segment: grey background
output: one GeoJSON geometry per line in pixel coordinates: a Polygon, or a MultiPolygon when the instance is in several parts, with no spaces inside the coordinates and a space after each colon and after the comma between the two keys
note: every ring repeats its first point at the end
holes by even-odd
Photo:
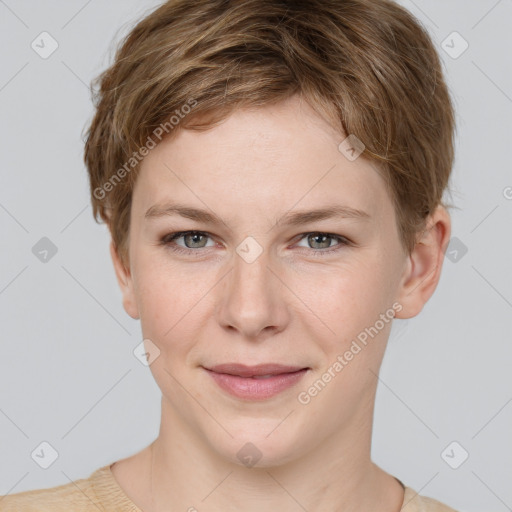
{"type": "MultiPolygon", "coordinates": [[[[150,373],[131,353],[142,338],[139,324],[124,313],[108,250],[108,229],[93,222],[83,161],[82,131],[93,115],[88,83],[111,62],[114,45],[142,15],[161,2],[128,0],[56,1],[0,0],[0,106],[1,176],[0,199],[1,244],[0,259],[0,310],[2,327],[0,369],[0,494],[58,485],[89,476],[97,468],[141,450],[158,435],[161,395],[150,373]],[[47,469],[40,468],[30,455],[45,440],[58,451],[58,459],[47,469]],[[42,31],[48,31],[60,46],[45,60],[30,47],[42,31]],[[42,237],[50,238],[58,253],[42,263],[31,250],[42,237]]],[[[417,491],[464,511],[512,510],[512,383],[511,370],[512,281],[511,264],[512,176],[509,158],[512,108],[511,30],[512,0],[450,1],[402,0],[402,4],[423,22],[438,45],[457,110],[458,138],[451,199],[459,209],[452,211],[455,262],[446,258],[439,288],[420,315],[409,321],[396,321],[380,376],[375,415],[373,460],[417,491]],[[440,454],[455,440],[470,454],[458,469],[451,469],[440,454]],[[470,47],[455,59],[442,48],[458,54],[463,47],[452,31],[460,33],[470,47]]],[[[459,457],[460,448],[450,453],[452,462],[459,457]]]]}

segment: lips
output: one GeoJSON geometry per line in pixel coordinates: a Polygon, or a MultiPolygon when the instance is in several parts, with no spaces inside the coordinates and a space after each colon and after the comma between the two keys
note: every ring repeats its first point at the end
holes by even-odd
{"type": "Polygon", "coordinates": [[[224,364],[216,365],[206,369],[216,373],[237,376],[246,378],[250,377],[257,378],[267,378],[273,376],[297,372],[301,370],[307,369],[307,367],[283,365],[272,363],[262,364],[251,366],[235,363],[226,363],[224,364]]]}
{"type": "Polygon", "coordinates": [[[310,369],[306,367],[273,364],[262,364],[254,366],[249,366],[236,363],[227,363],[209,368],[203,367],[210,376],[223,391],[239,399],[250,401],[267,400],[297,385],[310,369]]]}

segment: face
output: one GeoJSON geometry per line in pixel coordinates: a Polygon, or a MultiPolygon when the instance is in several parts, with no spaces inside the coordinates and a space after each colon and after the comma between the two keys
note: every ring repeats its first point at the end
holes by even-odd
{"type": "Polygon", "coordinates": [[[129,239],[129,269],[124,269],[113,252],[128,314],[141,320],[143,336],[161,351],[150,367],[163,396],[168,415],[176,416],[221,456],[238,463],[237,452],[249,440],[263,453],[262,465],[282,464],[306,453],[333,436],[353,436],[372,413],[376,380],[394,315],[402,318],[416,314],[433,290],[417,285],[432,258],[406,255],[400,243],[393,205],[375,165],[361,157],[351,162],[337,147],[346,136],[335,131],[304,102],[295,97],[279,104],[253,110],[238,110],[215,128],[202,132],[182,130],[172,140],[164,140],[144,158],[133,193],[129,239]],[[270,363],[305,369],[295,375],[268,379],[224,379],[231,386],[238,385],[238,397],[225,390],[208,369],[227,362],[251,366],[270,363]]]}

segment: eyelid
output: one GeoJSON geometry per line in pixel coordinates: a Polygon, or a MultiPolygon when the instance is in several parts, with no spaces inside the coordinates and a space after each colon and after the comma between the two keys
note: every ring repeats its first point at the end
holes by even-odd
{"type": "MultiPolygon", "coordinates": [[[[168,233],[162,237],[161,237],[160,241],[163,245],[167,245],[172,243],[176,240],[185,236],[193,234],[205,235],[212,240],[216,239],[213,235],[205,231],[193,230],[187,230],[185,231],[179,231],[168,233]]],[[[178,246],[191,251],[197,251],[197,249],[203,249],[205,248],[189,248],[178,246]]]]}
{"type": "Polygon", "coordinates": [[[340,235],[333,233],[322,231],[309,231],[296,236],[297,241],[296,243],[301,241],[310,235],[321,235],[326,236],[330,238],[338,240],[341,243],[347,244],[351,243],[349,239],[341,235],[340,235]]]}

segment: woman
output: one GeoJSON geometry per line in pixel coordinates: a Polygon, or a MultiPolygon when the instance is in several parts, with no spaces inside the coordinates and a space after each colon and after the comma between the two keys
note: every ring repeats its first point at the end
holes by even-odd
{"type": "Polygon", "coordinates": [[[112,236],[111,253],[127,314],[141,321],[144,342],[140,349],[163,395],[159,437],[141,452],[98,469],[91,476],[66,485],[5,496],[0,502],[0,510],[139,510],[149,512],[176,510],[306,510],[453,511],[448,506],[420,495],[372,462],[370,453],[377,378],[393,319],[417,316],[436,288],[450,234],[450,218],[442,201],[453,163],[453,110],[436,51],[427,33],[406,10],[387,0],[324,1],[214,0],[193,3],[180,0],[167,2],[144,19],[127,35],[111,67],[100,76],[95,116],[88,132],[85,151],[94,215],[108,224],[112,236]]]}

